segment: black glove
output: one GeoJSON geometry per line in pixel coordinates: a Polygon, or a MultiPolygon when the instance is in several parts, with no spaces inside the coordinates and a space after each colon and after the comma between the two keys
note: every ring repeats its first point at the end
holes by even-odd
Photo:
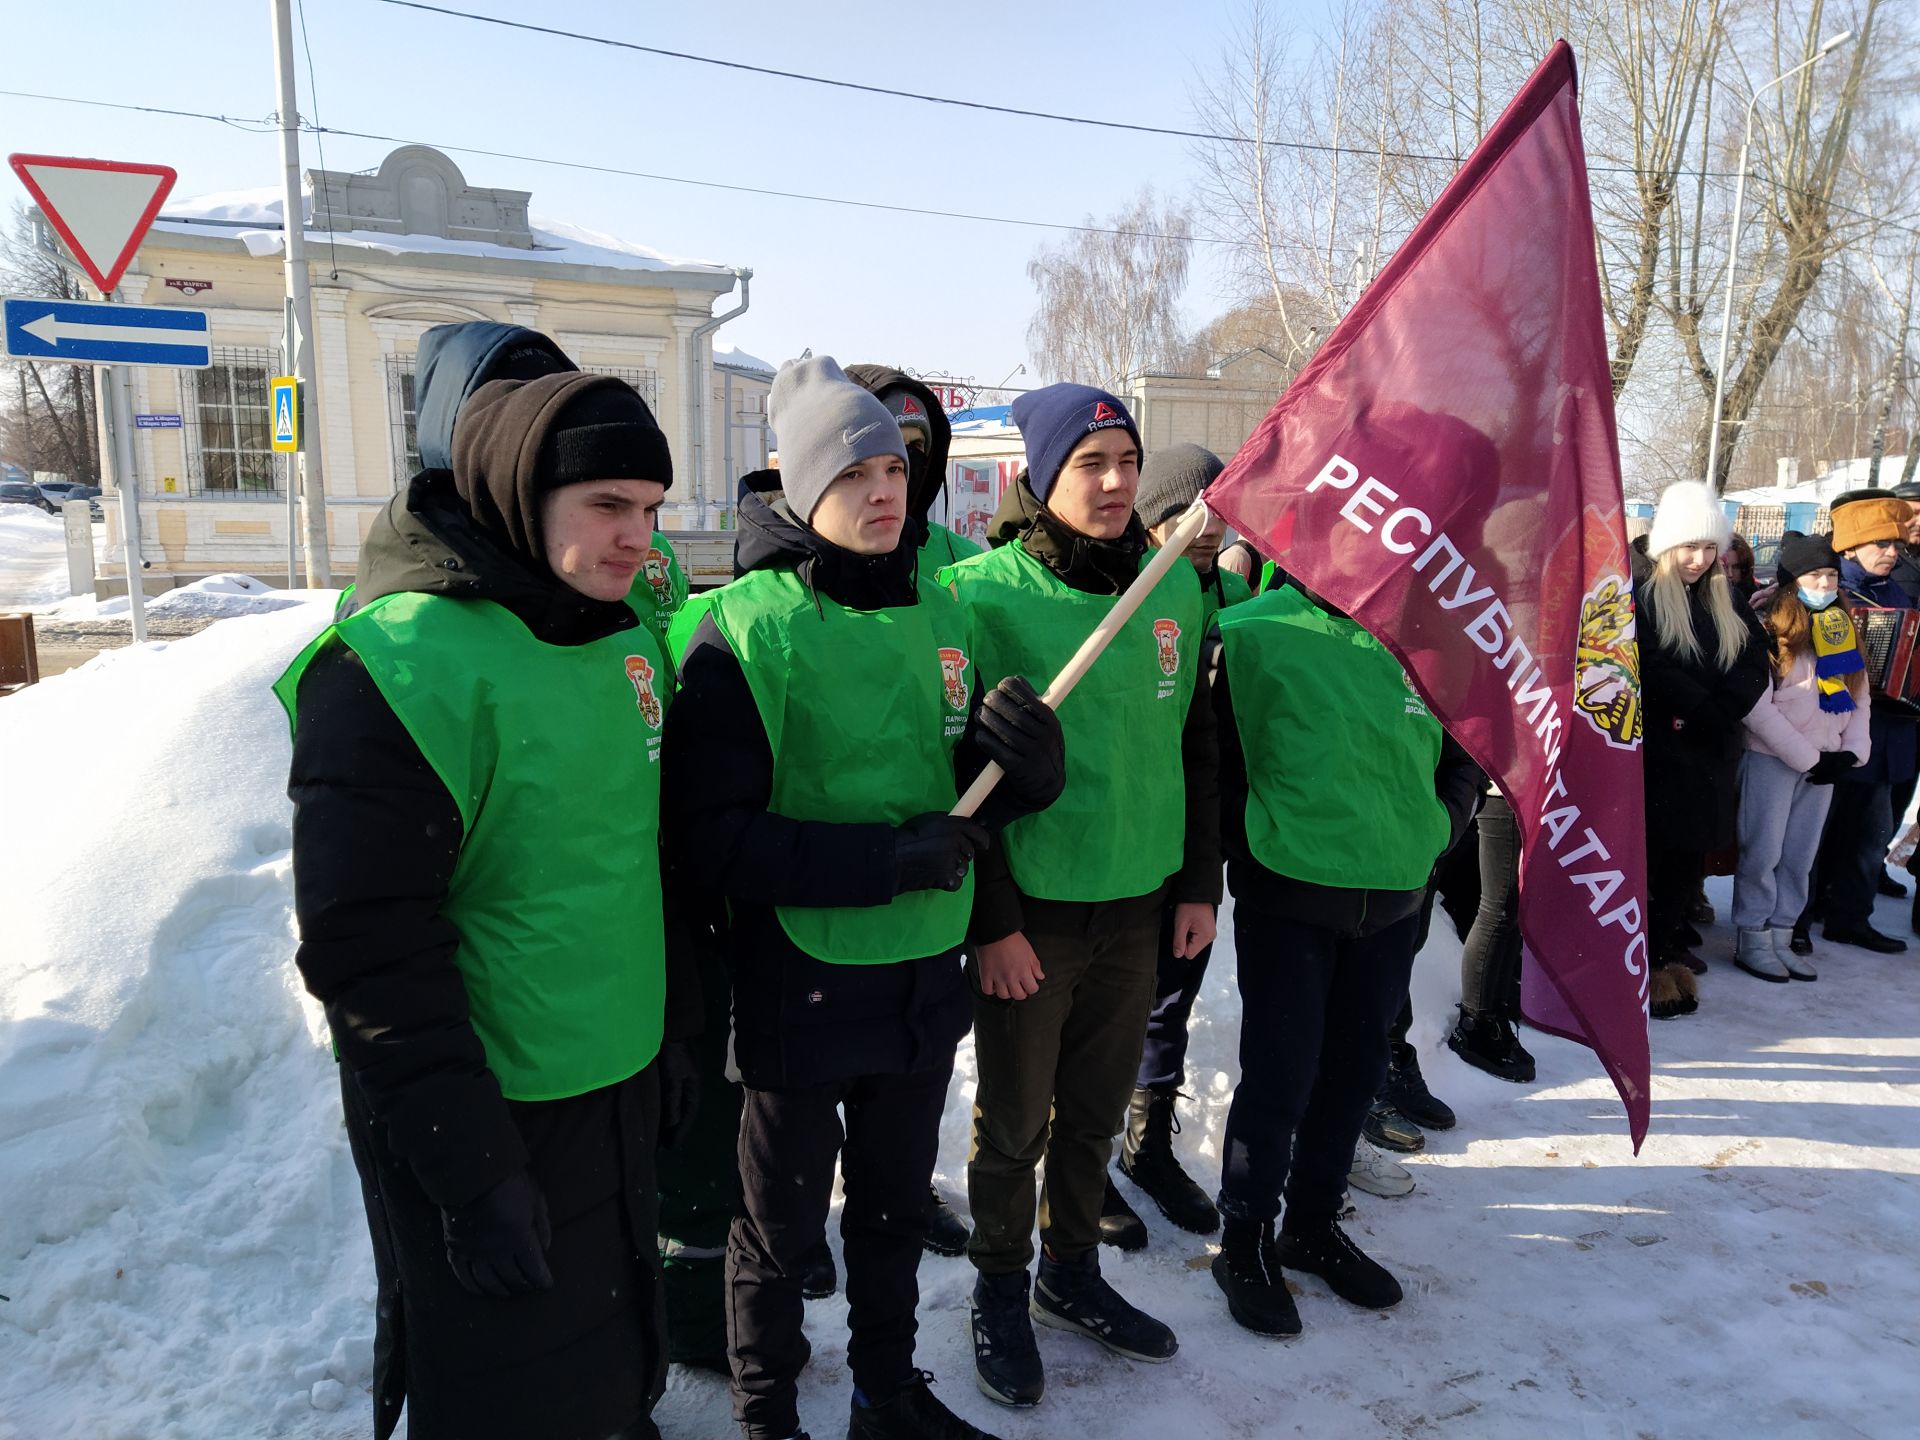
{"type": "Polygon", "coordinates": [[[979,752],[1006,772],[1003,784],[1028,813],[1043,810],[1061,795],[1066,782],[1064,742],[1056,712],[1042,700],[1023,676],[1010,676],[1001,680],[982,700],[975,737],[979,752]]]}
{"type": "Polygon", "coordinates": [[[472,1293],[505,1299],[517,1294],[552,1288],[553,1280],[544,1253],[552,1238],[545,1198],[526,1170],[517,1172],[465,1205],[442,1208],[443,1230],[448,1260],[462,1286],[472,1293]]]}
{"type": "Polygon", "coordinates": [[[659,1055],[659,1114],[657,1142],[661,1148],[673,1148],[682,1136],[690,1130],[700,1101],[700,1082],[691,1049],[682,1042],[663,1042],[659,1055]]]}
{"type": "Polygon", "coordinates": [[[973,857],[988,846],[989,836],[985,828],[972,819],[955,817],[942,812],[928,812],[895,827],[896,894],[923,889],[958,890],[963,883],[973,857]]]}
{"type": "Polygon", "coordinates": [[[1831,785],[1857,765],[1857,758],[1852,752],[1840,751],[1821,754],[1812,768],[1806,773],[1809,783],[1817,785],[1831,785]]]}

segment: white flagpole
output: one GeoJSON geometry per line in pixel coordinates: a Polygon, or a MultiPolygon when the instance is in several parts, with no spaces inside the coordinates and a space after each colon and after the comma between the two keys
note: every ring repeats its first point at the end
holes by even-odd
{"type": "MultiPolygon", "coordinates": [[[[1179,521],[1172,534],[1058,674],[1040,698],[1051,707],[1057,708],[1085,675],[1168,570],[1206,526],[1210,514],[1203,500],[1196,499],[1179,521]]],[[[1005,774],[997,764],[989,762],[950,813],[955,816],[971,817],[1005,774]]]]}

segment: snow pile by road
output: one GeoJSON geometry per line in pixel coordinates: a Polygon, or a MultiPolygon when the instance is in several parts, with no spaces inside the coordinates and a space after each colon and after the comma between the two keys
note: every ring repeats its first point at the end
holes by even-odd
{"type": "MultiPolygon", "coordinates": [[[[337,598],[337,592],[276,589],[249,575],[228,572],[211,575],[179,587],[146,596],[146,611],[150,616],[175,619],[224,618],[267,613],[294,607],[324,596],[337,598]]],[[[75,597],[50,608],[49,615],[60,620],[111,619],[129,614],[129,600],[123,595],[96,601],[91,597],[75,597]]]]}
{"type": "Polygon", "coordinates": [[[63,519],[22,503],[0,505],[0,609],[44,606],[69,596],[69,588],[63,519]]]}
{"type": "Polygon", "coordinates": [[[370,1377],[372,1271],[318,1010],[302,993],[292,966],[286,724],[267,686],[330,614],[319,602],[291,612],[222,624],[189,641],[143,647],[24,691],[0,705],[0,744],[11,758],[0,793],[0,1177],[0,1294],[0,1425],[3,1440],[178,1440],[215,1435],[345,1435],[366,1429],[361,1413],[333,1415],[370,1377]],[[43,735],[90,732],[116,737],[76,760],[23,764],[43,735]]]}
{"type": "MultiPolygon", "coordinates": [[[[919,1363],[936,1373],[948,1404],[1007,1440],[1068,1435],[1137,1440],[1312,1436],[1910,1436],[1920,1404],[1914,1321],[1920,1302],[1920,963],[1823,945],[1818,985],[1767,986],[1730,969],[1726,928],[1711,931],[1700,1014],[1654,1028],[1653,1132],[1641,1158],[1630,1155],[1620,1106],[1587,1051],[1536,1034],[1540,1084],[1509,1087],[1462,1066],[1438,1042],[1457,984],[1459,945],[1442,923],[1415,971],[1416,1032],[1430,1081],[1462,1119],[1410,1162],[1420,1188],[1395,1203],[1363,1197],[1349,1233],[1403,1277],[1409,1298],[1386,1315],[1356,1311],[1300,1278],[1301,1340],[1275,1345],[1233,1327],[1207,1271],[1209,1241],[1174,1230],[1134,1191],[1154,1237],[1145,1253],[1102,1257],[1120,1291],[1176,1326],[1183,1351],[1165,1367],[1123,1363],[1076,1337],[1041,1331],[1049,1394],[1037,1412],[1000,1412],[972,1388],[964,1308],[973,1273],[963,1259],[923,1262],[919,1363]]],[[[266,686],[327,617],[327,601],[221,624],[190,640],[118,652],[0,705],[0,1294],[0,1440],[201,1440],[212,1435],[337,1440],[370,1432],[371,1258],[322,1026],[292,967],[285,723],[266,686]],[[81,729],[116,737],[75,763],[30,763],[38,737],[81,729]]],[[[1196,1019],[1181,1153],[1210,1188],[1237,1062],[1231,910],[1196,1019]]],[[[815,1434],[838,1434],[849,1391],[843,1298],[811,1304],[802,1414],[815,1434]]],[[[676,1371],[656,1418],[668,1440],[709,1440],[732,1433],[721,1379],[676,1371]]],[[[961,1195],[975,1057],[964,1044],[943,1127],[942,1182],[961,1195]]],[[[1902,906],[1886,901],[1879,925],[1904,932],[1902,906]]],[[[1724,916],[1727,881],[1709,887],[1724,916]]]]}

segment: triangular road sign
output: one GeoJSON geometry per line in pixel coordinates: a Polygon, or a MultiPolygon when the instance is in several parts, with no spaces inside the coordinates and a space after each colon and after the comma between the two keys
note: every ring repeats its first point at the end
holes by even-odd
{"type": "Polygon", "coordinates": [[[9,163],[74,256],[105,297],[118,282],[177,178],[175,170],[167,166],[28,154],[12,154],[9,163]]]}

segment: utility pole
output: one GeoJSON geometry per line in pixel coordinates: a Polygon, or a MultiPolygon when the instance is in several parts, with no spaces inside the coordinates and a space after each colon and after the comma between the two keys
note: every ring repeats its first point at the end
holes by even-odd
{"type": "MultiPolygon", "coordinates": [[[[273,18],[281,154],[283,169],[283,231],[287,300],[293,327],[287,347],[292,354],[302,402],[314,401],[309,412],[318,410],[312,339],[312,315],[304,235],[304,217],[291,10],[291,0],[268,0],[273,18]]],[[[301,424],[302,449],[296,458],[305,508],[304,536],[306,581],[310,588],[332,587],[320,428],[316,422],[301,424]]]]}

